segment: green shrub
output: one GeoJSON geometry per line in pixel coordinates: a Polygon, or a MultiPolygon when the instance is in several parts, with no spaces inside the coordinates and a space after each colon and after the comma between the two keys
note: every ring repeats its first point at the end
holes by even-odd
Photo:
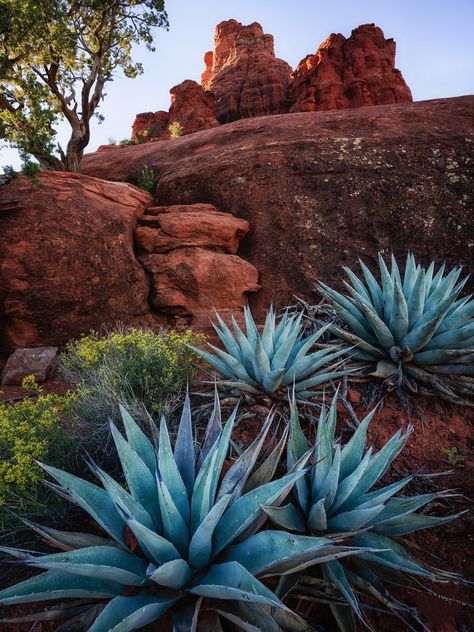
{"type": "Polygon", "coordinates": [[[154,193],[156,184],[156,178],[154,170],[145,165],[145,166],[140,173],[138,177],[138,186],[144,190],[152,194],[154,193]]]}
{"type": "Polygon", "coordinates": [[[39,183],[37,176],[41,171],[41,169],[38,163],[36,163],[29,159],[26,159],[22,164],[22,173],[30,180],[35,184],[39,183]]]}
{"type": "Polygon", "coordinates": [[[169,133],[171,138],[174,139],[180,138],[183,134],[184,133],[184,129],[182,125],[177,121],[175,121],[169,125],[168,128],[169,133]]]}
{"type": "Polygon", "coordinates": [[[30,390],[34,388],[37,394],[36,398],[27,398],[14,403],[0,401],[0,507],[6,503],[10,495],[20,493],[27,489],[31,495],[37,484],[43,477],[41,469],[36,465],[36,461],[46,459],[50,462],[60,464],[64,457],[66,441],[61,419],[69,412],[76,397],[70,393],[63,396],[54,394],[44,394],[41,388],[36,385],[32,375],[23,382],[23,388],[30,390]]]}
{"type": "Polygon", "coordinates": [[[153,415],[163,410],[170,412],[176,407],[187,384],[193,377],[192,359],[194,355],[187,345],[191,343],[202,342],[203,336],[189,331],[178,333],[173,331],[169,333],[138,329],[117,329],[102,335],[95,332],[69,344],[61,357],[61,370],[66,377],[78,386],[78,399],[75,411],[79,423],[85,424],[94,444],[103,445],[107,450],[109,433],[107,418],[118,419],[118,401],[125,405],[139,422],[147,424],[148,420],[147,411],[153,415]]]}

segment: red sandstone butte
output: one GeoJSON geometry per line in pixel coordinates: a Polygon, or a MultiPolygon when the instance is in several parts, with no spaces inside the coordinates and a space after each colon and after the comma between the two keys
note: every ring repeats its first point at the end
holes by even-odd
{"type": "Polygon", "coordinates": [[[204,89],[213,93],[216,101],[214,110],[218,120],[223,123],[238,119],[287,112],[289,107],[288,96],[291,68],[286,62],[275,57],[273,35],[264,34],[261,25],[256,22],[246,26],[235,20],[228,20],[217,25],[214,38],[214,50],[206,53],[204,59],[206,68],[201,78],[201,84],[204,89]]]}
{"type": "Polygon", "coordinates": [[[187,80],[170,89],[171,99],[171,104],[169,112],[169,123],[179,122],[182,127],[184,135],[186,134],[218,126],[219,122],[214,114],[213,108],[214,102],[213,96],[204,91],[202,87],[195,81],[187,80]]]}
{"type": "Polygon", "coordinates": [[[353,30],[350,37],[346,39],[342,34],[331,34],[314,55],[309,55],[302,60],[294,72],[291,87],[291,97],[294,102],[290,112],[317,111],[361,107],[365,106],[411,102],[413,97],[399,70],[395,68],[396,42],[392,39],[385,39],[383,31],[373,24],[366,24],[353,30]]]}
{"type": "Polygon", "coordinates": [[[135,141],[146,141],[150,139],[162,136],[168,138],[169,113],[164,111],[158,111],[156,112],[146,112],[137,114],[132,126],[132,130],[131,139],[135,141]]]}

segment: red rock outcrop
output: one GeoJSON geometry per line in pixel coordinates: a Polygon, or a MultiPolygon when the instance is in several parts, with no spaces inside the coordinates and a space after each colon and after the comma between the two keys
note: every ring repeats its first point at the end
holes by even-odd
{"type": "Polygon", "coordinates": [[[81,164],[84,172],[116,180],[133,180],[146,163],[159,177],[159,204],[210,203],[248,221],[252,229],[240,246],[239,254],[259,270],[262,289],[249,300],[262,313],[273,298],[277,306],[294,303],[294,293],[310,301],[316,300],[313,285],[316,276],[328,283],[340,284],[341,264],[357,267],[359,255],[375,267],[377,250],[403,257],[409,248],[424,262],[446,260],[448,267],[463,262],[467,272],[474,272],[474,227],[472,221],[472,148],[474,141],[474,96],[325,112],[306,112],[243,120],[174,141],[166,141],[87,155],[81,164]]]}
{"type": "Polygon", "coordinates": [[[214,113],[214,100],[211,94],[205,92],[201,86],[195,81],[187,80],[170,89],[171,99],[171,106],[169,112],[169,123],[177,122],[182,126],[183,134],[186,134],[218,126],[219,122],[214,113]]]}
{"type": "Polygon", "coordinates": [[[164,253],[179,247],[198,247],[226,251],[232,254],[236,254],[240,242],[249,231],[249,225],[247,221],[235,217],[228,213],[219,212],[213,205],[197,204],[193,205],[180,205],[165,207],[152,207],[147,209],[147,214],[138,219],[139,225],[135,231],[135,237],[139,248],[146,252],[164,253]]]}
{"type": "Polygon", "coordinates": [[[130,325],[150,325],[154,323],[148,303],[149,286],[145,273],[135,258],[133,247],[133,231],[137,218],[150,200],[150,195],[128,184],[108,182],[79,174],[51,172],[39,174],[37,185],[21,175],[0,188],[0,348],[7,350],[23,347],[53,344],[57,346],[92,329],[121,322],[130,325]]]}
{"type": "Polygon", "coordinates": [[[259,290],[258,271],[252,265],[235,255],[240,242],[250,230],[248,222],[217,210],[214,206],[203,204],[149,207],[146,214],[139,218],[139,225],[134,232],[138,248],[143,254],[138,258],[151,278],[151,304],[158,312],[173,315],[177,322],[184,319],[186,325],[208,329],[214,308],[227,312],[240,312],[246,298],[245,293],[259,290]]]}
{"type": "Polygon", "coordinates": [[[164,111],[157,111],[156,113],[148,112],[137,114],[132,126],[131,140],[145,142],[154,138],[161,137],[168,138],[169,136],[168,130],[169,118],[169,113],[164,111]]]}
{"type": "Polygon", "coordinates": [[[205,90],[212,92],[216,101],[214,110],[219,121],[224,123],[238,119],[287,112],[289,107],[288,96],[291,68],[286,62],[275,57],[273,35],[264,34],[261,25],[256,22],[246,26],[235,20],[227,20],[217,25],[214,38],[214,50],[206,53],[204,59],[206,68],[201,78],[201,84],[205,90]]]}
{"type": "Polygon", "coordinates": [[[360,107],[372,105],[412,102],[411,92],[399,70],[395,68],[395,60],[396,44],[393,39],[385,39],[383,31],[373,24],[366,24],[353,30],[350,37],[346,39],[342,34],[331,34],[314,55],[309,55],[300,62],[293,74],[293,80],[291,84],[291,97],[294,102],[290,112],[317,111],[360,107]]]}

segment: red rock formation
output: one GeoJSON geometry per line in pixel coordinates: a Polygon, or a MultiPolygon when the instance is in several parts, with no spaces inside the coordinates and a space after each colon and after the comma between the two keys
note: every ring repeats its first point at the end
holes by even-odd
{"type": "Polygon", "coordinates": [[[183,134],[186,134],[218,126],[219,123],[213,112],[214,100],[211,94],[205,92],[201,86],[195,81],[187,80],[170,89],[171,99],[171,106],[169,112],[169,123],[179,122],[183,129],[183,134]]]}
{"type": "Polygon", "coordinates": [[[342,34],[331,34],[314,55],[309,55],[301,61],[294,72],[291,87],[291,97],[295,102],[290,112],[307,111],[316,111],[408,102],[412,101],[411,91],[406,84],[400,71],[395,68],[395,57],[396,45],[393,39],[385,39],[383,31],[373,24],[358,26],[347,40],[342,34]]]}
{"type": "Polygon", "coordinates": [[[249,263],[237,256],[208,250],[202,248],[185,247],[175,249],[166,254],[148,254],[139,258],[143,265],[152,278],[151,303],[157,311],[178,315],[192,315],[194,327],[209,328],[209,317],[213,315],[213,310],[240,311],[246,300],[245,293],[259,290],[257,269],[249,263]]]}
{"type": "Polygon", "coordinates": [[[139,219],[139,225],[135,231],[136,242],[140,249],[146,252],[164,253],[179,247],[188,247],[192,246],[225,251],[235,254],[241,241],[249,231],[249,222],[234,217],[228,213],[219,212],[213,205],[195,204],[193,205],[148,208],[147,213],[139,219]]]}
{"type": "Polygon", "coordinates": [[[211,91],[216,99],[215,112],[219,122],[224,123],[237,119],[284,112],[288,111],[288,92],[290,80],[291,68],[286,62],[275,57],[273,35],[264,34],[261,25],[256,22],[246,26],[235,20],[228,20],[217,25],[214,38],[214,51],[206,53],[204,60],[206,68],[201,78],[201,84],[205,90],[211,91]]]}
{"type": "Polygon", "coordinates": [[[157,111],[156,113],[150,112],[137,114],[132,127],[131,139],[135,141],[145,141],[162,136],[168,139],[169,135],[167,130],[169,122],[169,113],[164,111],[157,111]]]}
{"type": "Polygon", "coordinates": [[[120,322],[132,325],[150,325],[155,322],[150,313],[148,298],[149,289],[147,279],[133,252],[133,227],[150,198],[148,194],[126,183],[112,183],[79,174],[49,172],[38,175],[38,185],[21,175],[0,189],[0,348],[11,350],[17,347],[61,344],[91,329],[120,322]]]}
{"type": "Polygon", "coordinates": [[[250,222],[251,231],[239,247],[239,254],[259,270],[262,290],[249,298],[251,304],[262,314],[272,299],[280,307],[294,302],[294,293],[311,302],[315,302],[314,279],[318,277],[330,284],[340,284],[341,264],[357,267],[359,255],[375,267],[377,250],[402,257],[410,248],[425,265],[432,259],[452,265],[464,263],[467,272],[474,272],[474,228],[472,220],[472,145],[474,141],[473,96],[448,99],[325,112],[306,112],[243,120],[183,138],[180,142],[166,141],[87,155],[82,162],[82,170],[110,179],[132,179],[147,164],[160,174],[158,203],[166,204],[210,203],[250,222]]]}

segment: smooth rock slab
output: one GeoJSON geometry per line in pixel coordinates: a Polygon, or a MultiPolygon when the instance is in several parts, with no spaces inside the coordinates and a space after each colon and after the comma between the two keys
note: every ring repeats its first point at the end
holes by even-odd
{"type": "Polygon", "coordinates": [[[29,375],[33,375],[37,382],[43,382],[50,378],[54,373],[57,366],[57,357],[58,351],[57,347],[39,347],[35,348],[26,348],[18,349],[10,356],[2,373],[2,385],[20,385],[25,377],[29,375]]]}

